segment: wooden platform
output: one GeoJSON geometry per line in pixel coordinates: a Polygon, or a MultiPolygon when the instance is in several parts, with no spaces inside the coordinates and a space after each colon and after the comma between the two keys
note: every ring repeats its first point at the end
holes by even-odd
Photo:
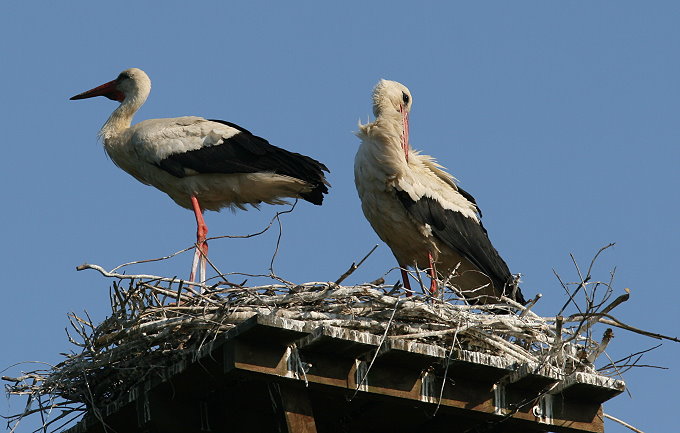
{"type": "Polygon", "coordinates": [[[546,366],[510,363],[506,359],[467,351],[454,351],[450,357],[445,348],[403,340],[387,340],[380,346],[380,338],[371,334],[326,326],[318,327],[303,322],[268,316],[258,315],[221,335],[214,341],[205,345],[189,360],[173,365],[163,377],[155,376],[140,385],[115,405],[100,408],[99,418],[88,415],[68,433],[127,432],[287,432],[295,433],[386,432],[566,432],[604,432],[601,403],[624,391],[624,382],[580,372],[565,378],[546,366]]]}

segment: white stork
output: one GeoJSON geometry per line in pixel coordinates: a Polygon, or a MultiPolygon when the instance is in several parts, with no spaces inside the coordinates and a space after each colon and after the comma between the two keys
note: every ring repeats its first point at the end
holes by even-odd
{"type": "Polygon", "coordinates": [[[355,158],[355,182],[364,214],[378,235],[391,249],[401,269],[404,286],[411,292],[406,267],[413,266],[422,269],[428,268],[432,278],[431,293],[436,292],[437,270],[474,303],[493,303],[503,294],[524,304],[524,298],[506,264],[491,243],[481,221],[481,213],[473,197],[457,185],[455,179],[430,157],[412,149],[409,143],[409,114],[412,104],[411,94],[405,86],[395,81],[381,80],[373,91],[373,109],[375,121],[364,125],[360,123],[357,135],[362,141],[355,158]]]}
{"type": "Polygon", "coordinates": [[[120,102],[100,131],[106,151],[115,164],[144,184],[153,186],[169,195],[178,205],[194,211],[197,224],[197,243],[190,278],[193,282],[200,256],[201,280],[205,280],[205,265],[208,249],[206,238],[208,229],[203,218],[203,209],[218,211],[224,207],[246,209],[245,204],[256,206],[260,203],[285,204],[284,198],[300,198],[320,206],[329,186],[322,171],[329,172],[325,165],[309,157],[273,146],[266,140],[233,123],[219,120],[208,120],[201,117],[186,117],[146,120],[131,126],[133,116],[146,100],[150,92],[151,82],[146,73],[136,67],[122,71],[116,79],[70,98],[74,100],[103,96],[120,102]]]}

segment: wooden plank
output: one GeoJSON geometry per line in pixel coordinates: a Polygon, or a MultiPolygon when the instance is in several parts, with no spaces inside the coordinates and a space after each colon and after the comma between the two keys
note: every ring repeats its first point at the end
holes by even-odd
{"type": "Polygon", "coordinates": [[[229,339],[245,339],[253,341],[266,341],[275,344],[288,344],[306,335],[311,331],[310,326],[306,322],[269,315],[262,315],[258,314],[227,331],[227,335],[229,339]]]}
{"type": "Polygon", "coordinates": [[[552,390],[550,394],[560,395],[568,399],[585,401],[596,404],[600,404],[612,398],[625,390],[625,385],[623,381],[583,372],[577,372],[567,377],[552,390]]]}
{"type": "Polygon", "coordinates": [[[316,433],[317,431],[311,404],[306,389],[298,386],[292,386],[291,384],[281,383],[280,386],[281,399],[287,426],[289,433],[316,433]]]}
{"type": "Polygon", "coordinates": [[[388,363],[408,367],[418,371],[424,368],[428,368],[436,364],[442,364],[447,354],[445,349],[438,346],[406,340],[387,339],[378,352],[376,363],[388,363]]]}
{"type": "Polygon", "coordinates": [[[519,366],[513,371],[499,381],[500,385],[510,388],[516,388],[528,392],[540,392],[557,383],[561,379],[561,375],[554,367],[547,365],[543,365],[532,363],[526,363],[519,366]]]}
{"type": "Polygon", "coordinates": [[[377,347],[380,341],[379,337],[369,333],[329,326],[320,326],[312,331],[308,336],[302,338],[296,343],[299,349],[304,352],[312,352],[332,354],[335,356],[354,358],[362,355],[377,347]]]}
{"type": "Polygon", "coordinates": [[[471,351],[455,349],[452,353],[449,359],[449,369],[448,373],[453,377],[461,377],[465,378],[474,377],[487,382],[494,383],[510,373],[512,370],[513,362],[505,358],[471,351]]]}
{"type": "MultiPolygon", "coordinates": [[[[503,425],[531,431],[532,426],[541,425],[546,430],[562,433],[598,433],[602,431],[598,418],[599,404],[570,400],[558,395],[549,395],[538,402],[539,393],[523,391],[522,387],[510,387],[511,395],[506,400],[523,403],[520,409],[512,409],[497,405],[498,397],[494,381],[509,371],[509,367],[494,357],[469,357],[463,354],[453,360],[445,380],[442,371],[416,368],[412,365],[395,365],[396,358],[386,362],[377,362],[368,370],[369,361],[331,356],[323,353],[301,353],[294,348],[259,343],[249,340],[232,340],[225,345],[225,371],[236,375],[239,371],[303,381],[311,387],[316,385],[330,387],[330,391],[345,396],[354,394],[358,388],[362,398],[392,398],[422,404],[439,405],[441,410],[454,410],[471,417],[492,422],[503,421],[503,425]],[[541,405],[542,410],[533,409],[541,405]]],[[[426,359],[431,351],[422,352],[423,347],[418,346],[410,361],[426,359]]],[[[421,366],[427,363],[417,361],[421,366]]]]}

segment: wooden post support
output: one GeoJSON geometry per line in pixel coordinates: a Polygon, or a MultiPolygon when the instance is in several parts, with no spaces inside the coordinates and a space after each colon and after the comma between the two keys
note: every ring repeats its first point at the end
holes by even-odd
{"type": "Polygon", "coordinates": [[[291,384],[281,383],[280,388],[281,398],[286,422],[289,433],[317,433],[316,425],[312,410],[311,404],[306,389],[298,386],[291,386],[291,384]]]}
{"type": "Polygon", "coordinates": [[[202,347],[201,351],[167,369],[167,375],[153,375],[114,404],[98,408],[99,417],[90,416],[66,433],[104,433],[108,431],[122,431],[130,433],[180,433],[196,431],[269,433],[278,427],[288,433],[363,431],[377,432],[414,431],[457,433],[475,431],[511,432],[602,433],[604,429],[602,403],[624,391],[624,382],[587,372],[576,372],[566,377],[546,364],[522,363],[494,355],[464,350],[451,351],[436,345],[396,339],[381,340],[373,334],[325,326],[314,329],[301,322],[277,317],[257,315],[202,347]]]}

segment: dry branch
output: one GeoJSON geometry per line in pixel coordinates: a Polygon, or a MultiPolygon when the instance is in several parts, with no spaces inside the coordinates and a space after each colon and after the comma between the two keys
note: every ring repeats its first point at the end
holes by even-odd
{"type": "Polygon", "coordinates": [[[606,413],[603,413],[603,416],[606,418],[616,422],[637,433],[644,433],[643,431],[638,429],[631,425],[621,420],[606,413]]]}

